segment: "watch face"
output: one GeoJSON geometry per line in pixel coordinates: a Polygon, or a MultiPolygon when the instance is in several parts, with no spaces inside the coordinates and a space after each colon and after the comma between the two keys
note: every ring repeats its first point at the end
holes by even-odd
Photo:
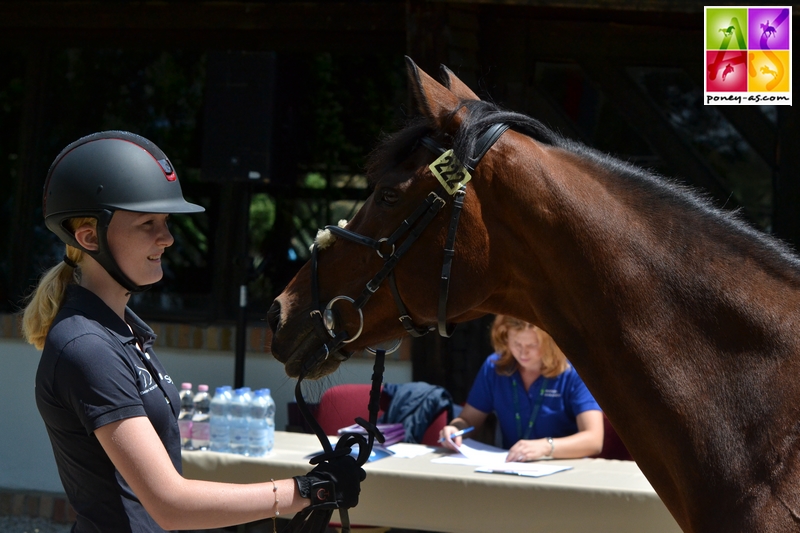
{"type": "Polygon", "coordinates": [[[330,495],[329,491],[325,488],[319,488],[316,492],[316,499],[319,501],[324,502],[328,500],[330,495]]]}

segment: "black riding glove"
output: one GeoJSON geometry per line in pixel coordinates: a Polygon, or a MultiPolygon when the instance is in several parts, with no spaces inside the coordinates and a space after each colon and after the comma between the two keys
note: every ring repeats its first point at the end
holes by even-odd
{"type": "Polygon", "coordinates": [[[351,455],[344,455],[327,460],[321,463],[306,475],[293,477],[297,484],[300,495],[311,500],[310,509],[322,509],[351,508],[357,505],[360,492],[360,482],[365,479],[366,473],[351,455]]]}

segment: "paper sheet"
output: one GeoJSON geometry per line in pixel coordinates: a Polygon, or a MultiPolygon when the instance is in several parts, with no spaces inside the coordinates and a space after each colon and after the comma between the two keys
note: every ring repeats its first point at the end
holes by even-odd
{"type": "Polygon", "coordinates": [[[387,447],[390,451],[394,452],[394,457],[405,458],[411,458],[433,452],[434,448],[407,443],[397,443],[387,447]]]}
{"type": "Polygon", "coordinates": [[[484,444],[471,439],[464,439],[458,453],[433,459],[431,462],[447,464],[460,464],[477,466],[475,472],[514,475],[530,477],[540,477],[571,469],[571,466],[560,465],[541,462],[506,462],[507,450],[484,444]]]}
{"type": "Polygon", "coordinates": [[[475,468],[475,472],[500,474],[521,476],[526,477],[541,477],[574,468],[572,466],[547,464],[540,462],[531,462],[529,463],[506,463],[506,467],[496,466],[483,466],[475,468]]]}
{"type": "Polygon", "coordinates": [[[506,464],[505,460],[508,452],[498,447],[492,446],[470,439],[463,439],[458,453],[453,454],[431,460],[437,463],[463,464],[479,466],[498,464],[506,464]]]}

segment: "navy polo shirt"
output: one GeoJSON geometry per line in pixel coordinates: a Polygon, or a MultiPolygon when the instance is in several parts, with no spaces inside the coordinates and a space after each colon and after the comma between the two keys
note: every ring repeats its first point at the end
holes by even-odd
{"type": "Polygon", "coordinates": [[[578,432],[576,416],[588,410],[600,410],[599,406],[576,371],[570,365],[566,371],[553,378],[545,378],[541,376],[525,391],[519,371],[515,370],[511,376],[499,375],[494,368],[500,354],[495,353],[487,357],[479,371],[467,399],[468,404],[485,413],[495,412],[500,426],[503,440],[503,448],[508,449],[525,437],[527,426],[533,415],[536,404],[540,404],[528,439],[568,436],[578,432]],[[516,401],[514,392],[516,380],[516,401]],[[519,424],[517,424],[517,414],[519,414],[519,424]]]}
{"type": "Polygon", "coordinates": [[[93,433],[106,424],[132,417],[148,416],[178,472],[182,470],[179,428],[177,424],[180,402],[178,391],[151,348],[156,334],[128,308],[124,322],[94,293],[77,285],[69,285],[65,300],[48,333],[36,376],[36,402],[49,436],[61,480],[68,498],[77,513],[77,522],[73,532],[163,532],[149,515],[108,457],[93,433]]]}

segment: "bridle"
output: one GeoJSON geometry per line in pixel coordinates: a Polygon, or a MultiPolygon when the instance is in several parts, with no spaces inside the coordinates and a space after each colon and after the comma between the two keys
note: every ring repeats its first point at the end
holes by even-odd
{"type": "MultiPolygon", "coordinates": [[[[333,449],[324,432],[314,418],[302,396],[301,381],[318,362],[326,360],[331,354],[343,361],[350,357],[339,352],[340,348],[356,340],[362,334],[364,322],[363,307],[387,278],[399,315],[399,320],[408,334],[414,337],[420,337],[436,329],[441,337],[451,337],[456,325],[447,324],[447,306],[455,240],[466,191],[466,183],[471,177],[470,173],[510,125],[502,123],[492,124],[477,140],[473,156],[462,163],[453,154],[452,149],[446,149],[429,135],[421,139],[422,145],[439,156],[429,167],[440,183],[438,187],[397,228],[389,237],[375,239],[338,226],[329,225],[324,228],[334,235],[371,248],[384,260],[384,265],[366,284],[356,299],[343,295],[336,296],[323,306],[319,297],[318,264],[318,243],[313,243],[311,251],[311,293],[315,308],[310,313],[314,326],[324,338],[331,337],[316,353],[304,362],[295,389],[295,395],[300,411],[319,439],[324,449],[323,453],[311,459],[310,464],[317,464],[327,459],[351,453],[352,445],[359,444],[358,465],[363,466],[369,458],[374,441],[384,442],[384,438],[377,426],[377,416],[385,355],[399,349],[400,339],[388,350],[367,348],[376,358],[373,370],[369,407],[369,422],[359,417],[355,421],[367,431],[368,439],[358,434],[344,434],[333,449]],[[453,196],[453,207],[444,248],[437,314],[437,326],[418,326],[414,324],[398,291],[394,273],[397,263],[417,240],[425,229],[446,204],[446,196],[453,196]],[[336,332],[336,318],[332,306],[339,301],[346,301],[352,304],[359,316],[359,328],[352,337],[344,330],[336,332]]],[[[315,531],[328,523],[332,511],[319,511],[324,514],[314,518],[315,511],[296,514],[286,531],[315,531]]],[[[340,509],[343,532],[350,532],[347,509],[340,509]]]]}
{"type": "MultiPolygon", "coordinates": [[[[342,294],[333,298],[323,307],[319,302],[318,265],[318,247],[316,243],[312,247],[311,261],[312,277],[311,284],[312,300],[318,308],[311,311],[312,318],[320,317],[322,325],[329,336],[335,339],[335,318],[332,307],[335,302],[341,300],[350,302],[359,314],[359,327],[354,335],[342,340],[337,347],[355,341],[363,330],[363,307],[387,278],[399,315],[399,320],[408,334],[414,337],[419,337],[437,329],[441,337],[451,337],[455,326],[446,322],[450,279],[457,230],[467,189],[465,184],[470,175],[482,158],[505,131],[510,127],[506,124],[500,123],[491,126],[480,136],[476,143],[475,155],[462,165],[453,155],[429,135],[421,139],[420,143],[440,157],[429,166],[441,183],[436,191],[431,192],[410,216],[405,219],[389,237],[375,239],[338,226],[329,225],[324,228],[334,235],[371,248],[384,260],[384,265],[366,284],[360,295],[355,300],[342,294]],[[417,240],[428,225],[445,205],[447,196],[453,196],[453,207],[444,247],[437,315],[437,326],[418,326],[414,324],[399,294],[393,270],[399,261],[417,240]],[[406,238],[399,244],[400,239],[407,234],[406,238]]],[[[335,351],[334,346],[329,344],[329,352],[335,351]]]]}

